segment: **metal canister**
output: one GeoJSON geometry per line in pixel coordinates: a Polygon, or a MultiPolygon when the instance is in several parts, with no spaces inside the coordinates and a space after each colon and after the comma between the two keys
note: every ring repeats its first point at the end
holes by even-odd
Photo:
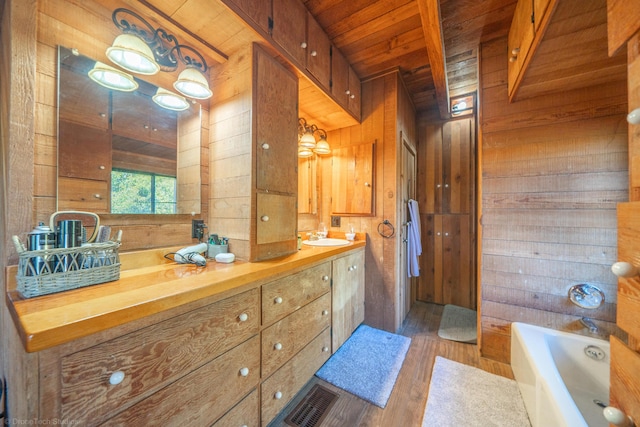
{"type": "MultiPolygon", "coordinates": [[[[28,235],[27,246],[29,251],[49,250],[56,248],[56,233],[51,230],[49,226],[44,225],[41,221],[28,235]]],[[[56,267],[55,262],[55,256],[45,254],[44,256],[33,257],[29,261],[29,265],[27,275],[35,275],[53,273],[56,267]]]]}
{"type": "MultiPolygon", "coordinates": [[[[62,220],[57,222],[57,248],[73,248],[82,246],[82,221],[78,220],[62,220]]],[[[58,271],[65,272],[82,268],[83,263],[84,261],[78,253],[64,255],[59,257],[58,271]]]]}

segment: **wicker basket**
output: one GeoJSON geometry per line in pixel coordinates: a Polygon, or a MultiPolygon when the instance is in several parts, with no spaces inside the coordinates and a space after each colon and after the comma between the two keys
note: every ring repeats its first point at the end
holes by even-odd
{"type": "Polygon", "coordinates": [[[120,273],[120,263],[118,254],[119,242],[106,242],[104,243],[94,243],[76,248],[62,248],[19,252],[19,258],[17,278],[17,290],[23,297],[27,298],[59,292],[111,281],[118,280],[120,273]]]}

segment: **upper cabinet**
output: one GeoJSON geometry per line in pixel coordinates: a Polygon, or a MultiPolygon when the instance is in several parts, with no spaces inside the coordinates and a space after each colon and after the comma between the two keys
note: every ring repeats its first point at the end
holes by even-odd
{"type": "Polygon", "coordinates": [[[374,192],[373,188],[375,148],[375,143],[365,143],[332,150],[332,163],[332,208],[331,213],[338,215],[370,216],[374,215],[374,192]]]}
{"type": "Polygon", "coordinates": [[[331,45],[331,41],[321,26],[309,12],[301,0],[221,0],[232,10],[251,26],[279,51],[312,85],[316,86],[354,118],[359,121],[361,116],[361,103],[360,96],[361,86],[359,77],[341,53],[331,45]]]}
{"type": "MultiPolygon", "coordinates": [[[[303,3],[299,0],[279,0],[273,2],[273,14],[271,34],[273,41],[288,53],[296,66],[300,68],[306,67],[307,51],[308,44],[307,37],[306,21],[308,12],[303,3]]],[[[260,0],[253,0],[254,3],[269,3],[268,1],[260,0]]]]}
{"type": "Polygon", "coordinates": [[[331,44],[327,35],[310,13],[308,13],[307,22],[307,38],[308,42],[307,51],[307,63],[306,67],[310,74],[317,79],[320,84],[326,91],[329,90],[331,74],[331,44]]]}
{"type": "Polygon", "coordinates": [[[360,97],[361,91],[361,82],[353,69],[339,50],[334,46],[332,49],[332,69],[331,92],[335,98],[351,112],[355,117],[360,117],[361,113],[360,109],[361,107],[360,97]]]}

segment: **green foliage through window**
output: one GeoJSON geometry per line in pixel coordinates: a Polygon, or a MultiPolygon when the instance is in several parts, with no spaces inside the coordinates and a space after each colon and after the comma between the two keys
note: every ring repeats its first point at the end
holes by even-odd
{"type": "Polygon", "coordinates": [[[176,185],[177,181],[176,177],[167,176],[135,171],[121,170],[111,170],[111,213],[118,214],[176,214],[177,194],[176,185]]]}

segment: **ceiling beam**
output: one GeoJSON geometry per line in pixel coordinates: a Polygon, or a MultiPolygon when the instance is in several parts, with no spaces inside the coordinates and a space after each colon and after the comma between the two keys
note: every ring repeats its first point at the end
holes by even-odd
{"type": "Polygon", "coordinates": [[[433,77],[436,94],[436,98],[441,118],[446,119],[450,117],[449,89],[447,76],[445,51],[442,24],[440,16],[439,0],[417,0],[421,19],[422,27],[428,53],[431,72],[433,77]]]}

